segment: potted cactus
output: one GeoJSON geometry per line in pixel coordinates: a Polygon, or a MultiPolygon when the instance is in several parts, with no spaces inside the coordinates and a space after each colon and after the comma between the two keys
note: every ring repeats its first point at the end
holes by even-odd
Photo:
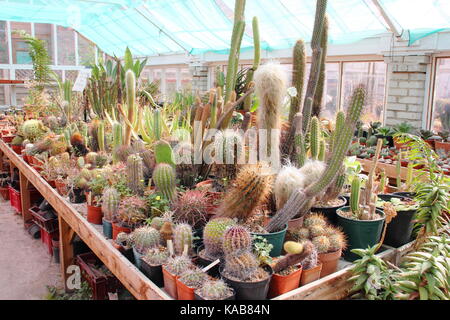
{"type": "Polygon", "coordinates": [[[178,300],[195,300],[195,290],[200,288],[203,284],[208,278],[208,275],[199,268],[196,267],[192,269],[189,269],[180,276],[181,277],[176,278],[177,292],[178,300]]]}
{"type": "Polygon", "coordinates": [[[117,214],[114,218],[112,226],[113,230],[113,240],[119,232],[131,233],[132,229],[133,229],[141,224],[145,221],[147,217],[145,213],[146,208],[146,204],[145,200],[140,197],[136,196],[129,196],[123,198],[120,203],[117,214]]]}
{"type": "Polygon", "coordinates": [[[169,254],[165,247],[160,247],[158,248],[152,248],[148,250],[145,255],[141,257],[141,271],[155,284],[160,287],[164,286],[163,276],[162,269],[162,265],[166,263],[169,258],[169,254]]]}
{"type": "Polygon", "coordinates": [[[186,256],[175,256],[174,258],[170,257],[167,261],[162,267],[164,283],[164,289],[172,298],[177,299],[178,297],[176,279],[189,269],[193,269],[194,266],[191,260],[186,256]]]}
{"type": "Polygon", "coordinates": [[[160,243],[160,232],[157,230],[149,226],[144,226],[135,229],[130,235],[131,242],[133,246],[133,252],[135,259],[135,263],[138,268],[141,269],[141,256],[145,255],[146,251],[150,249],[159,247],[160,243]]]}
{"type": "Polygon", "coordinates": [[[101,204],[102,202],[102,208],[103,216],[102,220],[103,230],[105,237],[111,239],[112,237],[112,224],[113,218],[117,215],[119,207],[120,202],[120,198],[119,194],[115,188],[111,187],[106,189],[103,194],[101,204]]]}
{"type": "Polygon", "coordinates": [[[89,180],[87,185],[88,191],[86,195],[87,203],[87,220],[91,223],[101,225],[103,216],[101,203],[102,199],[102,195],[105,187],[107,186],[108,182],[106,178],[103,174],[101,170],[99,169],[92,175],[96,175],[89,180]]]}
{"type": "Polygon", "coordinates": [[[201,287],[195,290],[195,300],[234,300],[235,298],[234,290],[230,287],[222,280],[206,280],[201,287]]]}

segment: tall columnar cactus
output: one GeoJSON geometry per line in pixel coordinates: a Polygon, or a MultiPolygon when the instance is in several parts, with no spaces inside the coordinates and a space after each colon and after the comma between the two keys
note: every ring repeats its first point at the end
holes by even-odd
{"type": "MultiPolygon", "coordinates": [[[[255,80],[256,92],[259,98],[260,104],[257,112],[258,124],[258,129],[262,129],[266,130],[267,144],[266,151],[266,155],[271,157],[272,161],[276,161],[277,165],[280,160],[280,138],[282,105],[286,90],[286,84],[285,73],[279,64],[270,63],[260,67],[255,74],[255,80]]],[[[262,139],[260,135],[260,144],[262,139]]]]}
{"type": "Polygon", "coordinates": [[[104,215],[104,219],[111,222],[116,215],[117,214],[120,202],[120,196],[116,189],[114,188],[109,188],[104,191],[102,198],[102,211],[104,215]]]}
{"type": "Polygon", "coordinates": [[[212,259],[217,259],[223,255],[223,237],[226,230],[237,223],[234,220],[229,218],[215,218],[207,223],[204,229],[203,234],[203,241],[205,249],[205,255],[212,259]]]}
{"type": "Polygon", "coordinates": [[[192,227],[188,224],[179,224],[175,226],[173,238],[174,238],[174,246],[175,252],[178,256],[179,255],[183,254],[185,246],[187,246],[187,252],[188,256],[192,251],[193,239],[193,234],[192,227]]]}
{"type": "Polygon", "coordinates": [[[123,128],[122,124],[116,121],[112,124],[113,143],[113,150],[114,150],[119,147],[123,144],[123,128]]]}
{"type": "Polygon", "coordinates": [[[250,232],[244,227],[239,225],[230,227],[225,233],[223,241],[223,249],[225,254],[237,253],[245,251],[251,251],[252,240],[250,232]]]}
{"type": "Polygon", "coordinates": [[[380,174],[380,180],[378,193],[382,193],[381,194],[385,193],[385,189],[387,185],[388,181],[385,170],[382,170],[380,174]]]}
{"type": "Polygon", "coordinates": [[[125,77],[126,91],[126,95],[128,111],[127,118],[128,118],[128,122],[126,125],[124,140],[124,145],[131,145],[131,137],[133,129],[131,125],[134,123],[135,117],[134,113],[135,107],[136,85],[136,78],[134,73],[131,69],[126,71],[125,77]]]}
{"type": "Polygon", "coordinates": [[[223,134],[217,137],[214,142],[215,146],[215,161],[217,165],[218,169],[222,170],[221,176],[225,177],[230,180],[235,179],[237,170],[240,163],[245,163],[245,145],[243,136],[239,132],[232,130],[225,130],[223,134]]]}
{"type": "Polygon", "coordinates": [[[163,163],[159,163],[155,168],[153,172],[153,179],[157,188],[164,196],[164,197],[170,201],[174,200],[176,196],[176,176],[175,169],[169,164],[163,163]]]}
{"type": "Polygon", "coordinates": [[[295,116],[300,110],[300,106],[302,99],[304,83],[305,76],[306,62],[306,54],[304,42],[303,40],[298,40],[295,45],[293,51],[293,61],[292,86],[296,88],[297,94],[295,97],[292,97],[291,101],[289,117],[289,121],[291,124],[295,116]]]}
{"type": "Polygon", "coordinates": [[[219,216],[231,218],[236,218],[244,223],[250,217],[256,207],[262,204],[266,200],[270,193],[271,187],[271,176],[266,173],[265,168],[259,164],[257,165],[250,165],[242,168],[232,186],[230,191],[228,190],[221,205],[217,210],[219,216]]]}
{"type": "Polygon", "coordinates": [[[160,243],[160,235],[159,231],[153,228],[148,226],[144,226],[136,229],[132,232],[131,237],[132,242],[135,248],[138,252],[143,254],[149,249],[158,247],[160,243]]]}
{"type": "Polygon", "coordinates": [[[328,48],[328,30],[329,26],[328,19],[325,15],[321,38],[321,44],[322,54],[320,64],[320,72],[314,98],[312,111],[312,115],[319,117],[321,112],[323,97],[325,85],[326,71],[326,60],[328,48]]]}
{"type": "Polygon", "coordinates": [[[315,20],[311,43],[312,53],[311,68],[303,109],[303,133],[308,132],[312,113],[313,103],[319,78],[323,52],[321,45],[321,41],[326,9],[327,5],[327,0],[317,0],[316,5],[316,9],[315,20]],[[311,100],[307,99],[311,97],[311,100]]]}
{"type": "Polygon", "coordinates": [[[352,97],[351,103],[348,109],[345,124],[338,133],[340,139],[335,143],[333,153],[327,164],[327,168],[319,180],[312,184],[304,190],[296,190],[282,209],[277,212],[277,213],[266,228],[270,232],[277,230],[281,230],[289,220],[298,214],[303,215],[308,211],[310,203],[309,200],[325,190],[334,180],[339,172],[351,142],[356,125],[356,123],[359,119],[364,105],[365,95],[366,94],[364,88],[360,86],[355,91],[352,97]]]}
{"type": "Polygon", "coordinates": [[[129,189],[133,191],[134,194],[143,195],[144,189],[143,163],[142,159],[139,155],[133,154],[135,155],[130,155],[127,159],[127,184],[129,189]]]}
{"type": "Polygon", "coordinates": [[[340,139],[338,135],[339,132],[345,124],[345,114],[343,111],[339,111],[336,116],[335,130],[333,132],[330,139],[330,147],[329,145],[330,152],[333,152],[335,141],[337,141],[340,139]]]}
{"type": "Polygon", "coordinates": [[[352,213],[359,215],[360,209],[360,205],[361,185],[361,180],[359,177],[355,177],[352,181],[351,185],[350,204],[350,208],[352,213]]]}
{"type": "MultiPolygon", "coordinates": [[[[253,81],[254,73],[258,68],[260,64],[261,60],[261,55],[260,36],[258,18],[254,17],[252,21],[252,25],[254,45],[254,53],[253,66],[248,71],[246,77],[246,90],[248,90],[251,82],[253,81]]],[[[244,102],[244,111],[249,112],[251,108],[252,99],[252,95],[249,95],[244,102]]]]}
{"type": "Polygon", "coordinates": [[[102,121],[101,120],[97,129],[97,137],[99,149],[99,151],[103,151],[104,152],[106,151],[105,144],[105,131],[104,122],[102,121]]]}
{"type": "Polygon", "coordinates": [[[254,280],[255,275],[259,267],[259,261],[253,253],[249,251],[244,251],[244,252],[233,254],[227,254],[225,260],[224,273],[232,277],[234,277],[244,282],[247,281],[254,280]]]}
{"type": "Polygon", "coordinates": [[[317,160],[319,155],[320,150],[321,136],[321,130],[319,120],[317,117],[313,117],[311,121],[310,141],[310,145],[311,157],[313,160],[317,160]]]}

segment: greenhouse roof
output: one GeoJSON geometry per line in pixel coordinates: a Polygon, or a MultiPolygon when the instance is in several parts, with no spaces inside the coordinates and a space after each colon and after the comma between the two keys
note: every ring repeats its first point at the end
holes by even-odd
{"type": "MultiPolygon", "coordinates": [[[[45,23],[51,23],[73,28],[95,43],[107,54],[121,56],[127,45],[136,56],[145,56],[181,52],[196,54],[209,51],[226,53],[229,47],[232,28],[234,0],[0,0],[0,20],[45,23]]],[[[337,44],[350,43],[389,31],[398,36],[402,35],[409,39],[410,43],[430,34],[450,28],[450,1],[446,0],[329,0],[327,12],[330,20],[330,42],[337,44]]],[[[251,24],[252,16],[258,16],[260,24],[262,48],[266,50],[284,49],[292,47],[298,38],[307,40],[311,38],[315,8],[315,1],[307,0],[247,0],[246,11],[247,26],[242,45],[243,50],[253,46],[251,24]]]]}

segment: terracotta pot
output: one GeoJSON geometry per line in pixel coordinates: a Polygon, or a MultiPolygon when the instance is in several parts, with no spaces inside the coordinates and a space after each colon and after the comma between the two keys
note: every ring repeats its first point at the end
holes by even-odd
{"type": "Polygon", "coordinates": [[[13,135],[4,135],[3,134],[2,139],[5,143],[11,143],[15,136],[13,135]]]}
{"type": "Polygon", "coordinates": [[[195,288],[193,288],[189,287],[179,280],[179,277],[176,277],[177,298],[179,300],[195,300],[195,288]]]}
{"type": "Polygon", "coordinates": [[[67,188],[66,183],[60,180],[56,180],[55,182],[55,186],[58,192],[61,196],[66,196],[68,192],[67,188]]]}
{"type": "Polygon", "coordinates": [[[31,166],[38,172],[42,171],[41,165],[42,167],[43,163],[43,162],[39,160],[33,156],[32,155],[30,159],[31,161],[31,166]]]}
{"type": "Polygon", "coordinates": [[[322,263],[322,269],[320,273],[320,278],[322,278],[333,273],[337,271],[338,265],[339,260],[342,254],[342,250],[341,249],[339,250],[334,252],[328,253],[319,253],[318,256],[319,261],[322,263]]]}
{"type": "Polygon", "coordinates": [[[111,239],[115,240],[120,232],[131,233],[132,229],[127,227],[123,227],[114,222],[113,222],[112,226],[113,232],[112,236],[114,237],[111,239]]]}
{"type": "Polygon", "coordinates": [[[16,154],[21,155],[21,153],[24,148],[20,145],[11,145],[11,147],[15,153],[18,153],[16,154]]]}
{"type": "Polygon", "coordinates": [[[102,223],[102,219],[103,215],[102,212],[102,208],[99,206],[95,206],[87,205],[87,218],[88,222],[98,225],[101,225],[102,223]]]}
{"type": "Polygon", "coordinates": [[[302,273],[302,269],[300,266],[300,269],[286,276],[279,275],[274,273],[272,276],[269,289],[268,298],[270,299],[281,295],[290,291],[294,290],[299,287],[302,273]]]}
{"type": "Polygon", "coordinates": [[[435,150],[444,150],[446,152],[450,152],[450,142],[447,142],[435,141],[435,150]]]}
{"type": "Polygon", "coordinates": [[[300,286],[302,286],[310,283],[319,279],[320,279],[320,275],[322,267],[322,263],[319,262],[317,266],[311,269],[307,270],[303,270],[301,276],[300,282],[300,286]]]}
{"type": "Polygon", "coordinates": [[[165,265],[162,268],[163,273],[164,285],[164,289],[172,298],[177,299],[178,299],[177,286],[177,280],[178,276],[175,276],[165,269],[165,265]]]}
{"type": "Polygon", "coordinates": [[[56,184],[55,180],[49,180],[45,179],[48,184],[53,188],[56,188],[56,184]]]}
{"type": "Polygon", "coordinates": [[[302,226],[303,224],[304,218],[302,215],[302,217],[294,219],[289,220],[288,225],[288,231],[293,230],[297,228],[302,226]]]}

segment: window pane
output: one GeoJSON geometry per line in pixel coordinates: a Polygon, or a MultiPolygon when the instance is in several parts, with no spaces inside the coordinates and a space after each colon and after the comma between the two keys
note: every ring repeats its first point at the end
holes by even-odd
{"type": "Polygon", "coordinates": [[[75,65],[74,30],[70,29],[59,26],[57,26],[58,56],[58,65],[75,65]]]}
{"type": "Polygon", "coordinates": [[[188,68],[183,68],[180,70],[181,76],[181,88],[184,90],[191,90],[192,88],[192,75],[188,68]]]}
{"type": "Polygon", "coordinates": [[[384,110],[386,75],[386,66],[384,62],[352,62],[348,63],[344,63],[343,76],[343,109],[347,110],[353,91],[361,84],[365,85],[367,92],[366,102],[361,119],[364,123],[368,123],[372,121],[383,121],[384,115],[384,110]]]}
{"type": "Polygon", "coordinates": [[[7,27],[6,21],[0,21],[0,63],[7,64],[9,59],[8,54],[8,46],[7,27]]]}
{"type": "Polygon", "coordinates": [[[31,34],[31,23],[14,22],[10,22],[11,28],[12,48],[13,64],[31,64],[31,58],[28,52],[28,46],[24,40],[17,34],[14,32],[23,30],[29,34],[31,34]]]}
{"type": "Polygon", "coordinates": [[[35,37],[39,39],[44,40],[46,43],[46,48],[50,58],[51,63],[53,64],[54,62],[53,55],[54,51],[54,47],[52,35],[52,26],[51,24],[47,24],[35,23],[35,37]]]}
{"type": "Polygon", "coordinates": [[[172,97],[177,90],[177,69],[173,68],[169,68],[165,70],[165,75],[166,91],[165,93],[167,97],[172,97]]]}
{"type": "Polygon", "coordinates": [[[450,58],[442,58],[437,60],[436,80],[435,91],[435,97],[434,101],[432,130],[438,132],[446,131],[450,131],[450,58]]]}
{"type": "Polygon", "coordinates": [[[79,34],[77,34],[78,36],[78,48],[79,64],[85,66],[87,66],[95,64],[95,52],[96,48],[95,44],[90,41],[79,34]]]}

